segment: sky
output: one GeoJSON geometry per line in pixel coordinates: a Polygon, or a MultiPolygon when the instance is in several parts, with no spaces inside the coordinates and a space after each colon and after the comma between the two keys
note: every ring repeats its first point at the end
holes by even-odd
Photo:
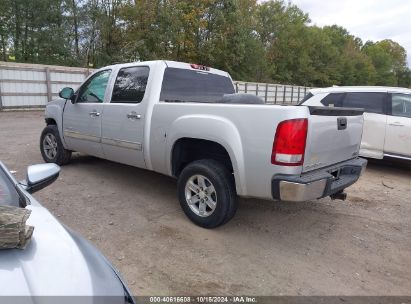
{"type": "Polygon", "coordinates": [[[352,34],[360,38],[365,42],[368,40],[377,41],[385,39],[391,39],[397,42],[406,49],[408,57],[408,64],[411,68],[411,0],[291,0],[291,3],[295,4],[306,13],[308,13],[311,20],[311,24],[320,26],[337,24],[344,27],[352,34]]]}

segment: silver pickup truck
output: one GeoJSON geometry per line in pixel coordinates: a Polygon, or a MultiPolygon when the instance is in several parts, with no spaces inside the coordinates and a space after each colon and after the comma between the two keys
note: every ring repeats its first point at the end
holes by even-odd
{"type": "Polygon", "coordinates": [[[200,227],[213,228],[228,222],[235,214],[237,207],[237,196],[288,201],[305,201],[330,196],[337,199],[345,199],[344,189],[357,181],[366,165],[366,160],[358,158],[363,122],[362,110],[346,108],[323,108],[317,107],[266,105],[254,95],[236,94],[230,75],[223,71],[199,65],[168,61],[149,61],[108,66],[97,71],[86,80],[77,91],[65,87],[60,93],[61,99],[48,103],[45,112],[46,126],[41,135],[40,148],[45,161],[63,165],[69,162],[72,151],[76,151],[172,176],[178,179],[178,195],[181,206],[187,216],[200,227]]]}

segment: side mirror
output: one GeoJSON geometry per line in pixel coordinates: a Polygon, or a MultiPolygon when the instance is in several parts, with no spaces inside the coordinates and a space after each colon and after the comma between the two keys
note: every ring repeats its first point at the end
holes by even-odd
{"type": "Polygon", "coordinates": [[[54,182],[58,177],[60,172],[60,168],[58,165],[51,163],[47,164],[40,164],[29,166],[27,169],[27,175],[26,180],[21,183],[27,192],[32,193],[36,192],[44,188],[54,182]]]}
{"type": "Polygon", "coordinates": [[[74,94],[74,90],[73,89],[69,87],[66,87],[62,89],[59,93],[59,97],[65,99],[70,99],[72,98],[74,94]]]}

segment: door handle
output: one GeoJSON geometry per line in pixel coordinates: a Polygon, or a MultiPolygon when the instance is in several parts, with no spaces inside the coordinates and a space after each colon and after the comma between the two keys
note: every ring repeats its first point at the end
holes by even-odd
{"type": "Polygon", "coordinates": [[[393,122],[395,123],[391,123],[388,125],[393,126],[404,126],[404,125],[398,122],[393,122]]]}
{"type": "Polygon", "coordinates": [[[95,110],[94,110],[90,112],[89,111],[89,116],[93,117],[97,117],[101,115],[101,113],[100,113],[95,110]]]}
{"type": "Polygon", "coordinates": [[[127,114],[127,118],[132,120],[141,119],[141,114],[137,114],[137,113],[133,111],[127,114]]]}

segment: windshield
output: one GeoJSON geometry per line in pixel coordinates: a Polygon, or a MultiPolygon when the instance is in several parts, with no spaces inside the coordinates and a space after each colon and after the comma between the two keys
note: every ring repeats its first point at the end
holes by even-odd
{"type": "Polygon", "coordinates": [[[215,102],[217,101],[226,94],[231,94],[235,93],[233,83],[229,77],[219,75],[197,70],[193,70],[174,68],[167,68],[165,71],[162,85],[162,89],[160,99],[161,101],[176,102],[215,102]]]}
{"type": "Polygon", "coordinates": [[[15,188],[13,184],[10,180],[6,175],[2,168],[0,166],[0,205],[4,205],[13,206],[19,207],[20,197],[15,188]]]}

